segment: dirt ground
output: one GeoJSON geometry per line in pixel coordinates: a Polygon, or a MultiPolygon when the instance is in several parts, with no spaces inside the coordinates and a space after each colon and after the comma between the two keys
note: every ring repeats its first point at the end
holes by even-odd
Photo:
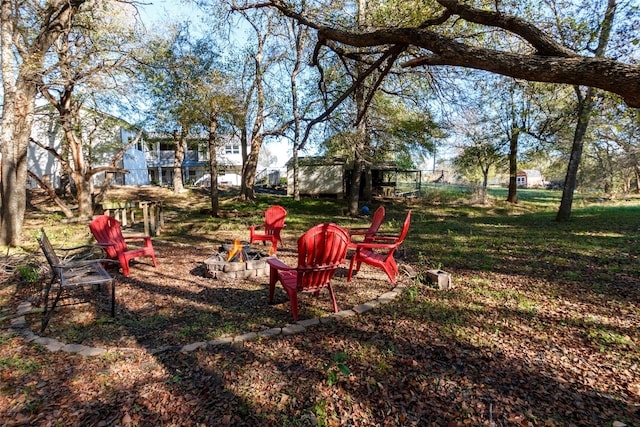
{"type": "MultiPolygon", "coordinates": [[[[493,245],[480,246],[500,259],[488,269],[466,267],[464,256],[452,272],[457,287],[445,293],[402,275],[407,290],[392,302],[360,315],[308,327],[303,333],[250,340],[242,343],[181,352],[181,345],[290,323],[292,319],[287,297],[278,286],[275,305],[268,305],[266,279],[219,281],[204,275],[203,262],[222,242],[235,237],[242,229],[232,218],[216,230],[174,214],[171,222],[185,232],[153,239],[160,266],[154,268],[147,257],[135,260],[128,278],[114,271],[117,282],[115,319],[108,316],[109,296],[106,291],[91,292],[85,302],[57,309],[45,334],[65,342],[104,347],[108,352],[91,358],[67,351],[51,351],[10,330],[7,314],[14,316],[19,302],[30,300],[36,304],[43,281],[17,281],[15,273],[0,286],[0,425],[13,426],[401,426],[640,426],[640,378],[637,275],[612,275],[611,283],[593,280],[594,265],[572,267],[575,280],[558,280],[564,264],[551,271],[549,263],[535,262],[529,274],[514,274],[510,248],[500,251],[493,245]]],[[[343,266],[333,281],[339,308],[346,309],[380,295],[392,287],[379,271],[364,268],[355,280],[347,284],[343,266]]],[[[43,225],[61,242],[86,239],[86,224],[76,225],[36,209],[29,212],[29,239],[43,225]]],[[[331,305],[326,291],[317,296],[307,295],[300,300],[300,319],[330,315],[331,305]]],[[[295,263],[295,232],[289,230],[278,254],[287,264],[295,263]]],[[[184,195],[166,202],[207,208],[206,200],[184,195]]],[[[38,327],[38,314],[27,315],[27,325],[38,327]]],[[[163,189],[147,197],[164,197],[163,189]]]]}

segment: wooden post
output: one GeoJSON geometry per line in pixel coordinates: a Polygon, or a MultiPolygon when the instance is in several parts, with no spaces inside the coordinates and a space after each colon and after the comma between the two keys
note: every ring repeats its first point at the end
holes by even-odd
{"type": "Polygon", "coordinates": [[[162,208],[162,202],[140,201],[139,206],[143,211],[144,231],[145,235],[154,236],[160,235],[162,227],[164,226],[164,218],[162,208]]]}
{"type": "Polygon", "coordinates": [[[159,232],[164,226],[164,221],[163,204],[162,202],[158,202],[159,204],[159,232]]]}
{"type": "Polygon", "coordinates": [[[127,205],[126,203],[122,203],[118,209],[121,215],[121,221],[122,227],[127,227],[127,205]]]}
{"type": "Polygon", "coordinates": [[[151,236],[156,236],[157,234],[157,216],[156,218],[157,213],[156,204],[152,202],[150,204],[149,202],[150,214],[150,230],[151,236]]]}
{"type": "Polygon", "coordinates": [[[143,212],[144,232],[145,235],[150,235],[149,224],[149,209],[148,202],[139,202],[139,206],[140,206],[143,212]]]}

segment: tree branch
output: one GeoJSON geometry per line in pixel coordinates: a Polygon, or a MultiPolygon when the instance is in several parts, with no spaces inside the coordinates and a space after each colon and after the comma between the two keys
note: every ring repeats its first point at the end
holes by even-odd
{"type": "MultiPolygon", "coordinates": [[[[518,17],[501,13],[496,10],[478,9],[456,0],[436,0],[445,9],[441,16],[424,23],[419,27],[390,28],[361,33],[334,28],[312,20],[301,11],[295,11],[285,0],[273,0],[260,3],[260,7],[274,7],[286,16],[318,31],[318,42],[314,56],[318,54],[320,46],[328,46],[332,43],[340,43],[359,48],[377,46],[406,45],[425,50],[423,56],[404,63],[403,67],[443,65],[474,68],[512,77],[535,81],[586,86],[602,89],[620,95],[630,107],[640,107],[640,66],[621,62],[611,59],[582,56],[563,46],[533,24],[518,17]],[[468,22],[502,29],[525,40],[535,50],[535,54],[502,51],[465,44],[452,37],[445,36],[427,28],[444,22],[443,18],[455,15],[468,22]]],[[[330,47],[337,52],[337,47],[330,47]]]]}

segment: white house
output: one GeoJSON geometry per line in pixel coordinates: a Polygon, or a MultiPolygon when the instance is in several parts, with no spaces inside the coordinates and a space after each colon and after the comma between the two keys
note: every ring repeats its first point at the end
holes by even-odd
{"type": "MultiPolygon", "coordinates": [[[[88,109],[84,109],[81,114],[81,123],[79,136],[83,142],[83,150],[87,164],[93,167],[109,165],[114,155],[136,135],[135,130],[129,130],[129,126],[122,120],[107,114],[88,109]]],[[[62,143],[64,136],[58,117],[58,113],[49,106],[37,108],[33,127],[31,133],[32,139],[62,155],[62,143]]],[[[31,142],[28,148],[28,169],[40,178],[51,183],[54,188],[59,188],[63,179],[64,172],[60,163],[56,157],[47,150],[35,143],[31,142]]],[[[117,184],[142,185],[149,183],[144,158],[142,143],[130,148],[120,162],[119,167],[129,170],[129,174],[120,174],[114,178],[117,184]]],[[[94,184],[100,184],[104,179],[104,172],[93,177],[94,184]]],[[[34,187],[38,184],[29,178],[28,187],[34,187]]]]}
{"type": "MultiPolygon", "coordinates": [[[[153,133],[141,138],[133,146],[129,147],[117,166],[128,171],[126,174],[118,173],[114,175],[114,184],[125,185],[172,184],[174,156],[173,139],[170,134],[153,133]]],[[[85,109],[82,116],[81,137],[87,162],[93,167],[109,165],[118,152],[136,138],[139,131],[122,120],[107,114],[85,109]]],[[[58,113],[50,107],[42,107],[37,110],[31,137],[39,143],[60,153],[64,136],[58,118],[58,113]]],[[[207,138],[202,135],[194,135],[187,138],[188,148],[182,165],[183,179],[188,183],[193,183],[209,172],[209,156],[207,138]]],[[[59,188],[63,180],[63,171],[59,161],[49,151],[31,142],[28,151],[28,169],[40,178],[51,183],[54,188],[59,188]]],[[[229,137],[217,151],[219,173],[218,184],[240,185],[242,162],[239,140],[229,137]]],[[[104,180],[105,174],[101,173],[93,177],[94,185],[98,185],[104,180]]],[[[36,187],[37,183],[30,178],[28,187],[36,187]]]]}
{"type": "MultiPolygon", "coordinates": [[[[175,156],[174,144],[172,135],[168,133],[149,133],[146,144],[147,150],[145,155],[150,181],[155,184],[170,184],[173,180],[173,167],[175,156]]],[[[208,135],[201,134],[199,135],[188,135],[187,140],[187,149],[182,166],[183,178],[185,182],[202,184],[207,182],[206,176],[209,175],[209,166],[208,135]]],[[[221,145],[216,151],[218,167],[218,185],[234,185],[239,186],[241,181],[242,159],[239,139],[232,137],[224,137],[221,145]]]]}

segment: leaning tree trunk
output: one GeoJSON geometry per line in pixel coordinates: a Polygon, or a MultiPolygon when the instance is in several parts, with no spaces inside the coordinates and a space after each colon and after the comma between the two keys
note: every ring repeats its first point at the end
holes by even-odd
{"type": "Polygon", "coordinates": [[[50,181],[41,178],[33,172],[29,171],[28,176],[32,179],[37,182],[40,187],[45,191],[46,191],[50,199],[55,203],[65,216],[65,218],[70,219],[74,217],[73,212],[69,205],[56,194],[55,190],[50,181]]]}
{"type": "MultiPolygon", "coordinates": [[[[584,140],[590,119],[591,114],[595,105],[594,98],[596,92],[594,88],[589,87],[584,97],[581,97],[580,88],[575,86],[579,101],[578,118],[569,162],[567,170],[561,203],[556,218],[559,222],[570,220],[574,192],[576,187],[577,177],[577,173],[581,159],[584,144],[584,140]]],[[[613,24],[617,5],[617,0],[608,0],[607,9],[601,26],[601,30],[597,48],[594,56],[598,58],[604,57],[613,24]]]]}
{"type": "MultiPolygon", "coordinates": [[[[571,152],[566,174],[561,202],[556,218],[558,222],[568,221],[571,215],[574,192],[577,185],[577,174],[581,160],[584,144],[585,137],[594,105],[593,98],[595,94],[595,89],[588,88],[586,94],[580,98],[578,112],[579,114],[574,135],[571,152]]],[[[578,93],[580,88],[575,88],[578,93]]]]}

